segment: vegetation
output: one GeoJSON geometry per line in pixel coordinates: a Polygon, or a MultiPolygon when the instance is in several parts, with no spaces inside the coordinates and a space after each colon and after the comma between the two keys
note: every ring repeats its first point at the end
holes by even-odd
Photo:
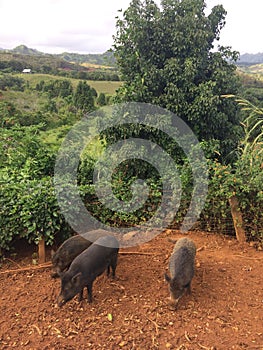
{"type": "MultiPolygon", "coordinates": [[[[203,0],[161,1],[161,9],[151,0],[142,1],[132,0],[129,7],[117,21],[117,32],[114,45],[116,59],[123,81],[114,81],[118,75],[116,68],[87,68],[84,55],[71,54],[47,55],[23,46],[16,48],[15,52],[0,52],[0,248],[11,249],[14,241],[21,238],[37,243],[43,236],[47,244],[52,244],[58,234],[67,236],[71,230],[58,205],[53,182],[55,160],[59,146],[70,129],[85,114],[113,102],[124,102],[128,101],[145,102],[163,107],[180,116],[194,131],[207,158],[209,170],[209,184],[207,200],[199,222],[200,228],[230,233],[234,232],[228,199],[235,196],[238,200],[247,237],[263,241],[263,225],[261,211],[263,204],[262,172],[263,156],[262,148],[263,138],[263,89],[261,73],[252,74],[249,69],[236,69],[237,53],[228,48],[213,49],[225,22],[225,12],[222,6],[215,6],[207,17],[204,12],[205,5],[203,0]],[[26,66],[40,73],[20,74],[26,66]],[[86,80],[93,74],[94,80],[86,80]]],[[[161,131],[162,115],[157,126],[149,128],[144,125],[128,123],[105,130],[82,153],[78,167],[77,182],[80,195],[90,212],[103,222],[113,226],[131,226],[143,224],[152,217],[164,197],[168,203],[172,196],[163,190],[162,181],[168,174],[160,175],[154,166],[139,159],[128,158],[117,166],[109,182],[115,196],[121,201],[140,200],[131,191],[134,182],[139,178],[147,182],[149,193],[146,203],[140,208],[128,213],[111,210],[101,203],[95,191],[93,180],[94,166],[105,147],[130,137],[148,139],[159,146],[175,160],[183,189],[180,206],[173,225],[180,224],[185,216],[194,190],[193,173],[187,156],[174,140],[161,131]]],[[[105,57],[110,60],[113,53],[107,53],[101,61],[93,55],[90,64],[106,65],[105,57]]],[[[108,120],[111,116],[100,110],[98,124],[108,120]]],[[[164,122],[173,129],[173,119],[164,122]]],[[[130,154],[129,143],[122,151],[130,154]]],[[[157,153],[154,165],[159,161],[157,153]]],[[[71,160],[69,152],[66,160],[71,160]]]]}
{"type": "MultiPolygon", "coordinates": [[[[239,202],[241,212],[243,216],[245,231],[248,237],[257,239],[263,241],[263,219],[262,215],[263,197],[263,174],[262,170],[263,162],[263,110],[253,105],[248,101],[236,98],[236,102],[241,106],[243,111],[246,115],[242,123],[244,132],[244,136],[240,141],[237,149],[238,155],[236,162],[233,164],[223,165],[217,161],[210,162],[211,174],[210,188],[206,208],[203,213],[202,220],[202,224],[205,229],[217,229],[229,231],[233,230],[233,223],[229,225],[232,222],[228,202],[229,198],[236,196],[239,202]]],[[[229,98],[234,98],[234,96],[225,96],[229,98]]]]}
{"type": "Polygon", "coordinates": [[[24,45],[21,45],[12,50],[4,50],[0,51],[0,70],[7,73],[21,73],[26,68],[30,68],[33,73],[38,73],[58,75],[66,77],[87,80],[98,80],[119,81],[118,73],[115,66],[113,53],[109,51],[104,54],[90,55],[83,55],[71,53],[65,53],[57,55],[45,54],[36,50],[28,48],[24,45]]]}
{"type": "Polygon", "coordinates": [[[224,26],[226,13],[221,5],[215,6],[212,10],[210,15],[206,16],[204,11],[206,3],[202,0],[194,1],[184,0],[179,2],[170,0],[162,1],[162,10],[151,0],[145,1],[133,0],[128,8],[123,14],[123,18],[118,20],[114,46],[116,58],[122,78],[125,82],[118,91],[117,101],[135,101],[155,104],[174,112],[188,124],[200,140],[216,140],[219,147],[218,151],[222,156],[221,161],[237,145],[239,134],[239,120],[236,106],[233,101],[225,100],[219,97],[223,94],[237,94],[240,86],[236,73],[236,66],[234,62],[238,59],[238,54],[227,47],[221,47],[215,52],[211,51],[214,47],[214,42],[219,39],[221,30],[224,26]]]}

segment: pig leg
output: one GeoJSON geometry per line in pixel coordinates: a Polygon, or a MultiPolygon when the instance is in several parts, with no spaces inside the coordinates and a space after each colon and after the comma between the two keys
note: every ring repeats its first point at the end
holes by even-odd
{"type": "Polygon", "coordinates": [[[112,278],[115,278],[115,274],[117,265],[117,257],[115,257],[108,268],[110,268],[111,265],[112,271],[112,278]]]}
{"type": "Polygon", "coordinates": [[[110,273],[110,265],[108,265],[107,270],[107,277],[109,277],[110,273]]]}
{"type": "Polygon", "coordinates": [[[88,303],[92,303],[92,283],[90,283],[86,286],[87,290],[88,294],[87,292],[88,295],[87,296],[88,303]]]}
{"type": "Polygon", "coordinates": [[[191,296],[191,282],[190,282],[185,286],[186,292],[189,296],[190,294],[191,296]]]}
{"type": "Polygon", "coordinates": [[[82,301],[83,297],[83,289],[82,289],[79,294],[79,302],[82,301]]]}
{"type": "Polygon", "coordinates": [[[60,275],[56,272],[54,272],[51,274],[51,278],[58,278],[59,276],[60,275]]]}

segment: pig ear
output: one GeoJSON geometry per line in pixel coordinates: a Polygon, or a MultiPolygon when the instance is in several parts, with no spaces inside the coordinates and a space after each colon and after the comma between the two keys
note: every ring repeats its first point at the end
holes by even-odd
{"type": "Polygon", "coordinates": [[[171,280],[171,279],[166,273],[164,275],[165,279],[169,284],[171,280]]]}
{"type": "Polygon", "coordinates": [[[82,274],[80,271],[78,274],[77,272],[77,274],[73,276],[71,280],[73,284],[79,284],[80,278],[82,274]]]}

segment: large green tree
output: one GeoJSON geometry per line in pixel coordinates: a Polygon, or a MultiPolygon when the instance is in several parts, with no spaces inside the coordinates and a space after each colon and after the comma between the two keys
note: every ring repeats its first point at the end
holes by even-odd
{"type": "Polygon", "coordinates": [[[94,106],[94,89],[93,89],[88,85],[86,81],[80,81],[76,87],[76,91],[73,97],[73,102],[76,107],[81,110],[85,113],[93,111],[95,107],[94,106]]]}
{"type": "Polygon", "coordinates": [[[192,129],[200,140],[218,140],[222,160],[237,144],[239,130],[239,121],[236,104],[232,101],[220,97],[225,94],[237,94],[239,87],[239,83],[234,62],[238,58],[238,54],[229,47],[219,47],[215,51],[214,44],[219,38],[221,30],[225,23],[226,12],[221,5],[215,6],[208,16],[205,12],[206,5],[204,0],[162,0],[160,8],[153,0],[132,0],[128,8],[117,21],[114,42],[115,55],[124,83],[118,91],[117,102],[132,101],[152,103],[168,109],[183,119],[192,129]]]}

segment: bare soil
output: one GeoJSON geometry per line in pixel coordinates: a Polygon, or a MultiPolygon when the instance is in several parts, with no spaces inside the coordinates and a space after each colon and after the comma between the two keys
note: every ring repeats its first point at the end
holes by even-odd
{"type": "Polygon", "coordinates": [[[94,284],[94,302],[90,305],[84,299],[80,304],[76,297],[61,308],[57,307],[56,300],[60,290],[60,281],[50,278],[51,268],[33,269],[31,251],[21,252],[14,258],[5,259],[0,268],[0,349],[39,349],[43,350],[80,349],[174,349],[178,350],[225,349],[263,349],[263,252],[248,244],[239,245],[235,239],[218,235],[199,232],[191,232],[187,235],[192,238],[199,249],[196,259],[196,273],[192,283],[192,295],[186,295],[181,299],[177,311],[170,305],[168,288],[164,278],[173,245],[167,238],[177,239],[183,235],[176,231],[168,230],[147,243],[137,247],[121,250],[115,280],[109,279],[104,275],[99,277],[94,284]],[[28,266],[28,270],[18,270],[28,266]],[[141,254],[129,254],[136,251],[141,254]]]}

